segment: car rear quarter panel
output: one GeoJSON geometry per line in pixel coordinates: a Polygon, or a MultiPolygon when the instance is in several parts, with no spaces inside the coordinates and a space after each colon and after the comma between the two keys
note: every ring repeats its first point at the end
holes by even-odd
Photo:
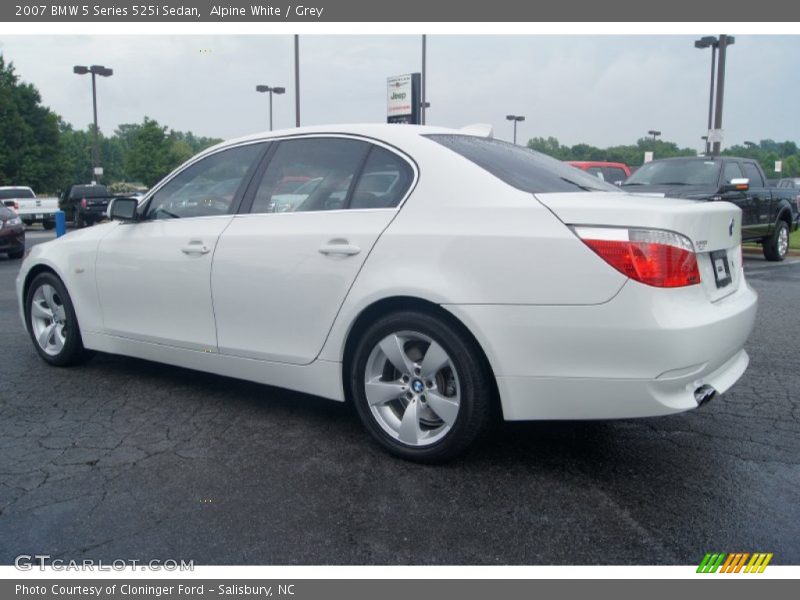
{"type": "Polygon", "coordinates": [[[342,306],[320,358],[327,360],[341,360],[348,331],[359,314],[374,302],[394,296],[411,296],[438,304],[505,305],[589,305],[602,304],[613,298],[627,279],[610,267],[576,238],[574,234],[532,195],[509,186],[467,160],[429,141],[438,148],[416,153],[420,174],[416,188],[374,247],[342,306]]]}

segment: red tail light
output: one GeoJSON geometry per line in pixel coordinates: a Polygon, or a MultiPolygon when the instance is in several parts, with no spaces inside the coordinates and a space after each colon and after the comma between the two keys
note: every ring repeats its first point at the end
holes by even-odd
{"type": "Polygon", "coordinates": [[[82,208],[87,208],[88,204],[86,197],[81,200],[81,204],[82,208]]]}
{"type": "Polygon", "coordinates": [[[16,213],[17,211],[18,213],[20,205],[19,202],[19,201],[14,200],[13,207],[16,213]]]}
{"type": "Polygon", "coordinates": [[[700,274],[692,242],[684,236],[673,232],[657,230],[587,227],[575,227],[574,230],[584,243],[614,268],[632,279],[654,287],[670,288],[694,285],[700,283],[700,274]]]}

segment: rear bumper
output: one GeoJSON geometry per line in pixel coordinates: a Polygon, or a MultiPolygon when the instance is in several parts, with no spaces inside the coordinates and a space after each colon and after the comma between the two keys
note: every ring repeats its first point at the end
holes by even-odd
{"type": "Polygon", "coordinates": [[[702,385],[710,385],[722,394],[743,375],[749,360],[743,348],[755,322],[757,295],[743,280],[737,292],[711,303],[700,286],[668,290],[656,289],[629,281],[615,298],[605,304],[586,306],[454,305],[444,306],[469,327],[483,347],[494,370],[506,420],[629,418],[669,414],[698,407],[693,392],[702,385]]]}

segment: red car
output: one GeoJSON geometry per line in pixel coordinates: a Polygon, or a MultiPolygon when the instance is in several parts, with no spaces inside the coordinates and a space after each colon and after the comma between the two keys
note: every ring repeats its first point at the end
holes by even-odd
{"type": "Polygon", "coordinates": [[[0,204],[0,253],[6,253],[10,259],[16,259],[22,258],[25,252],[25,227],[21,220],[15,212],[0,204]]]}
{"type": "Polygon", "coordinates": [[[597,161],[569,161],[569,164],[587,172],[606,182],[616,185],[627,179],[632,173],[631,169],[624,163],[597,161]]]}

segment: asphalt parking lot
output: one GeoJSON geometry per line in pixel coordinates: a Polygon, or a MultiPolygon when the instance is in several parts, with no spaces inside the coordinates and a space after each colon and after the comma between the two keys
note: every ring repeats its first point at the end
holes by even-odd
{"type": "MultiPolygon", "coordinates": [[[[759,322],[747,348],[752,362],[745,376],[728,394],[697,411],[672,417],[608,422],[504,424],[463,458],[445,466],[419,466],[390,457],[369,440],[349,407],[292,392],[122,357],[98,355],[82,368],[49,368],[39,359],[19,321],[13,283],[20,262],[0,259],[0,563],[9,565],[18,554],[46,554],[63,559],[182,559],[208,564],[697,564],[707,551],[774,552],[773,564],[800,564],[800,279],[800,258],[773,265],[756,257],[747,259],[748,278],[760,295],[759,322]]],[[[29,243],[49,238],[49,233],[29,233],[29,243]]]]}

